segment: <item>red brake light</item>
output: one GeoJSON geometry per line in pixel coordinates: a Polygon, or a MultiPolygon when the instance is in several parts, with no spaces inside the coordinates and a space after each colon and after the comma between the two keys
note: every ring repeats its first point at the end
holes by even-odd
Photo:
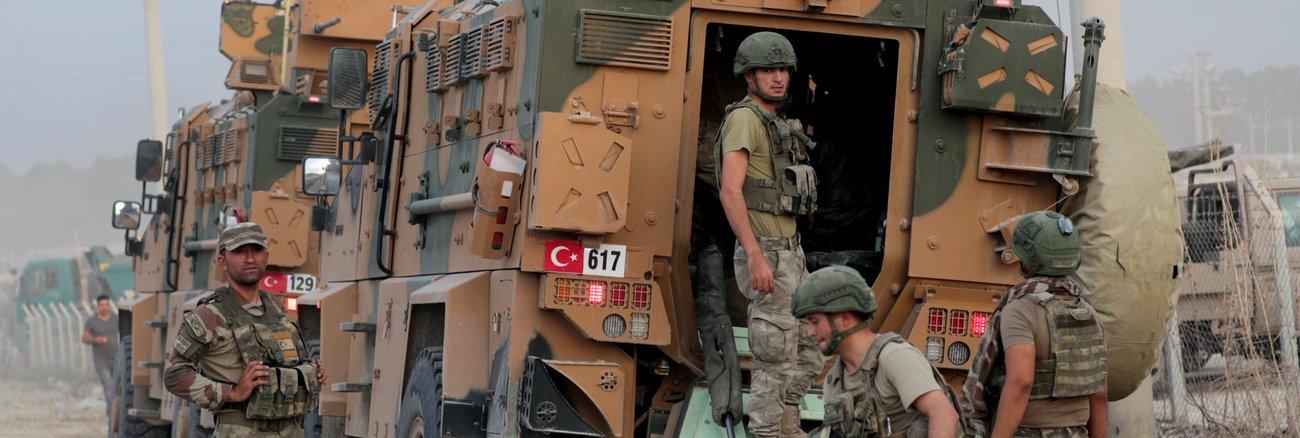
{"type": "Polygon", "coordinates": [[[982,337],[986,332],[989,315],[986,313],[974,312],[971,318],[971,330],[973,335],[982,337]]]}
{"type": "Polygon", "coordinates": [[[635,309],[648,309],[650,306],[650,295],[651,289],[649,285],[641,284],[633,284],[633,291],[632,304],[635,309]]]}
{"type": "Polygon", "coordinates": [[[622,308],[626,307],[628,298],[628,283],[616,282],[611,283],[608,296],[608,300],[610,307],[622,308]]]}
{"type": "Polygon", "coordinates": [[[963,310],[951,310],[949,317],[949,328],[952,335],[965,335],[967,327],[967,320],[970,312],[963,310]]]}
{"type": "Polygon", "coordinates": [[[592,281],[589,286],[588,300],[591,306],[603,306],[605,298],[605,282],[601,281],[592,281]]]}
{"type": "Polygon", "coordinates": [[[931,308],[929,313],[927,329],[929,333],[943,333],[944,331],[946,316],[946,309],[939,309],[931,308]]]}

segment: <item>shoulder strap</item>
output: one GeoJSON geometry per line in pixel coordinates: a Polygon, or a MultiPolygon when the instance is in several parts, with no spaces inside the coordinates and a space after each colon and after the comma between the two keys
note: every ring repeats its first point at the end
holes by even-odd
{"type": "Polygon", "coordinates": [[[899,343],[906,342],[899,334],[890,332],[877,335],[876,339],[872,343],[867,353],[865,362],[862,367],[874,376],[874,374],[879,362],[879,357],[882,352],[884,347],[890,343],[899,343]]]}

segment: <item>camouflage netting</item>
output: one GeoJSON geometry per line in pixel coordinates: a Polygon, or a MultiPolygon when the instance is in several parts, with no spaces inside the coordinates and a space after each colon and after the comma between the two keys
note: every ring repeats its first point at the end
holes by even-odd
{"type": "MultiPolygon", "coordinates": [[[[1081,233],[1084,255],[1078,274],[1090,292],[1089,299],[1097,310],[1106,332],[1109,352],[1109,399],[1119,400],[1131,394],[1149,374],[1154,364],[1176,301],[1174,271],[1183,258],[1182,233],[1179,227],[1178,210],[1165,144],[1158,128],[1123,90],[1099,84],[1096,95],[1094,126],[1097,136],[1091,169],[1096,177],[1083,179],[1081,191],[1063,204],[1062,211],[1073,219],[1081,233]]],[[[1071,108],[1077,105],[1077,91],[1069,99],[1071,108]]]]}

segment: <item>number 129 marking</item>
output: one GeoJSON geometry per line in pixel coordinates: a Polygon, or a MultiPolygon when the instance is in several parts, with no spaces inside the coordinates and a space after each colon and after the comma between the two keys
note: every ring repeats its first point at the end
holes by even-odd
{"type": "Polygon", "coordinates": [[[587,275],[593,275],[613,277],[623,277],[626,269],[626,245],[606,245],[602,244],[597,248],[587,248],[584,255],[586,260],[583,273],[587,275]]]}

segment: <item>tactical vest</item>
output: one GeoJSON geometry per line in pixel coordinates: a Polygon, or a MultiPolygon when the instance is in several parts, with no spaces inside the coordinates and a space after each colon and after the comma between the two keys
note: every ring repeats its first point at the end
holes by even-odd
{"type": "Polygon", "coordinates": [[[1073,306],[1050,291],[1028,293],[1025,298],[1047,309],[1049,329],[1051,334],[1049,359],[1036,361],[1034,380],[1030,395],[1030,399],[1063,398],[1085,396],[1099,393],[1105,388],[1107,372],[1107,351],[1102,330],[1092,307],[1081,298],[1073,306]]]}
{"type": "Polygon", "coordinates": [[[304,342],[296,325],[286,320],[283,312],[266,292],[258,291],[265,310],[261,316],[254,316],[237,304],[233,290],[227,287],[219,289],[210,296],[200,301],[200,305],[212,303],[226,320],[232,331],[239,352],[245,364],[260,360],[269,367],[266,385],[258,387],[246,402],[226,404],[225,408],[243,409],[247,418],[253,420],[274,420],[297,417],[305,414],[317,405],[320,390],[316,365],[309,360],[304,342]]]}
{"type": "MultiPolygon", "coordinates": [[[[892,425],[885,409],[883,401],[875,385],[876,372],[879,364],[879,357],[885,346],[891,343],[906,343],[906,340],[896,333],[885,333],[877,336],[871,345],[862,368],[865,384],[827,399],[825,403],[823,430],[830,430],[823,436],[836,437],[926,437],[928,433],[928,418],[924,415],[917,415],[910,425],[892,425]]],[[[940,372],[931,365],[932,375],[956,410],[958,405],[956,394],[946,381],[940,372]]],[[[830,380],[842,378],[843,373],[831,372],[827,377],[826,386],[836,385],[844,387],[842,383],[830,380]]],[[[957,437],[964,436],[969,428],[964,425],[964,421],[959,421],[957,437]]],[[[834,366],[842,370],[843,364],[842,360],[834,366]]]]}
{"type": "MultiPolygon", "coordinates": [[[[817,145],[804,134],[801,122],[795,119],[783,119],[765,112],[753,100],[745,99],[725,107],[725,113],[728,117],[731,112],[741,108],[749,109],[758,116],[765,128],[769,142],[775,179],[755,178],[746,174],[742,191],[748,209],[780,215],[803,215],[815,212],[817,197],[816,189],[817,181],[816,171],[809,165],[808,151],[817,145]]],[[[722,129],[719,129],[715,144],[715,178],[721,188],[722,148],[722,129]]]]}

